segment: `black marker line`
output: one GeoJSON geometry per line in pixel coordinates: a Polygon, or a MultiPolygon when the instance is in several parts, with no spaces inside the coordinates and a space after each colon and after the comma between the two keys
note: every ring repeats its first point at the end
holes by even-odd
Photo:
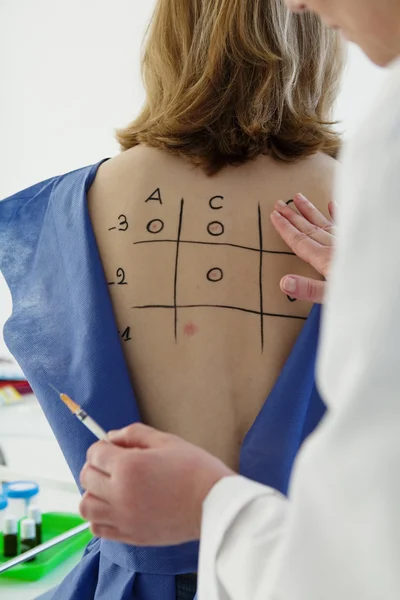
{"type": "Polygon", "coordinates": [[[146,199],[145,203],[147,203],[149,201],[158,201],[161,205],[163,204],[162,201],[161,195],[160,188],[156,188],[156,190],[146,199]]]}
{"type": "Polygon", "coordinates": [[[122,338],[123,338],[125,342],[133,340],[132,339],[130,336],[130,326],[128,326],[121,335],[119,330],[118,332],[122,338]]]}
{"type": "MultiPolygon", "coordinates": [[[[222,242],[208,242],[185,240],[180,239],[180,244],[195,244],[199,245],[222,246],[227,246],[247,250],[259,253],[260,252],[259,248],[250,247],[237,244],[222,242]]],[[[135,245],[141,244],[158,243],[176,243],[178,240],[170,239],[155,239],[153,240],[141,240],[132,243],[135,245]]],[[[263,254],[270,254],[283,255],[296,256],[296,254],[292,252],[282,251],[267,250],[263,249],[263,254]]]]}
{"type": "Polygon", "coordinates": [[[116,230],[116,227],[111,227],[113,228],[109,228],[108,231],[115,230],[116,230]]]}
{"type": "MultiPolygon", "coordinates": [[[[200,308],[218,308],[225,309],[234,310],[256,315],[260,315],[260,311],[248,309],[236,306],[224,305],[203,304],[181,305],[174,305],[146,305],[132,306],[131,309],[169,309],[200,308]]],[[[275,313],[264,312],[262,316],[269,317],[286,318],[291,319],[302,320],[306,321],[308,317],[275,313]]]]}
{"type": "Polygon", "coordinates": [[[109,282],[108,285],[115,285],[115,282],[109,282]]]}
{"type": "Polygon", "coordinates": [[[213,197],[209,200],[209,205],[211,209],[215,210],[219,210],[223,208],[223,206],[222,205],[215,207],[217,206],[213,206],[213,201],[218,199],[220,200],[224,200],[224,197],[218,195],[213,197]]]}
{"type": "Polygon", "coordinates": [[[261,208],[259,203],[258,206],[258,218],[259,240],[259,250],[260,254],[259,269],[259,282],[260,304],[260,314],[261,336],[261,350],[263,353],[264,345],[264,326],[263,303],[263,238],[262,225],[261,208]]]}
{"type": "Polygon", "coordinates": [[[182,226],[183,215],[184,199],[181,200],[179,219],[177,240],[176,241],[176,255],[175,264],[174,287],[174,329],[175,339],[177,342],[178,315],[177,306],[177,291],[178,271],[179,251],[180,241],[182,226]]]}

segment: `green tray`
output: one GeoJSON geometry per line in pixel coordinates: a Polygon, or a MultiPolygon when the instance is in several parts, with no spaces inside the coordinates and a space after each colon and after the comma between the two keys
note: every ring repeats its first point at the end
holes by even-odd
{"type": "MultiPolygon", "coordinates": [[[[0,577],[29,581],[34,581],[38,580],[46,575],[65,560],[78,551],[83,550],[93,536],[89,530],[86,530],[52,548],[45,551],[36,557],[34,561],[20,564],[0,574],[0,577]]],[[[42,517],[42,542],[45,542],[85,522],[80,516],[69,513],[57,513],[44,513],[42,517]]],[[[11,559],[3,557],[3,535],[0,533],[0,565],[11,559]]]]}

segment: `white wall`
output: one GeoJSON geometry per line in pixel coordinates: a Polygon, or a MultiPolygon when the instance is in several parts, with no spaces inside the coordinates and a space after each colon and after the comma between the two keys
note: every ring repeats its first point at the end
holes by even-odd
{"type": "Polygon", "coordinates": [[[143,34],[154,5],[154,0],[0,0],[0,170],[0,198],[46,177],[94,162],[103,157],[115,154],[118,150],[113,138],[114,127],[126,124],[140,108],[143,98],[140,76],[139,54],[143,34]]]}

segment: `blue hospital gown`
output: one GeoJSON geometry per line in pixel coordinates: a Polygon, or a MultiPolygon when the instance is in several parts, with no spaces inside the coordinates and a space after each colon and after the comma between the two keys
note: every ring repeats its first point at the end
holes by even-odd
{"type": "MultiPolygon", "coordinates": [[[[95,177],[99,163],[40,183],[16,194],[0,203],[0,268],[12,293],[13,312],[4,329],[7,345],[20,364],[35,393],[54,432],[77,482],[89,446],[96,440],[57,400],[47,383],[67,391],[71,397],[78,399],[83,408],[106,429],[117,429],[140,420],[139,413],[123,353],[106,282],[87,208],[87,192],[95,177]]],[[[286,493],[293,463],[300,446],[322,418],[325,408],[315,386],[315,364],[321,308],[314,306],[277,382],[243,442],[240,459],[240,474],[286,493]]],[[[44,595],[49,600],[175,600],[175,575],[197,571],[199,542],[167,547],[141,548],[94,538],[89,544],[81,561],[58,588],[44,595]]]]}

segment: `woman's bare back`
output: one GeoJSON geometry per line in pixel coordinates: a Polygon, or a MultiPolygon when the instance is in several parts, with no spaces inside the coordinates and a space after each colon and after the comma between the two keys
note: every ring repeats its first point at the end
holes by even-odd
{"type": "Polygon", "coordinates": [[[289,272],[315,276],[313,270],[291,254],[271,225],[270,214],[277,199],[287,201],[301,190],[325,213],[331,197],[331,186],[336,164],[333,159],[321,154],[294,164],[279,163],[265,156],[238,168],[228,168],[211,178],[181,159],[159,150],[138,146],[103,164],[89,193],[89,208],[127,363],[143,421],[161,430],[176,434],[208,450],[237,470],[241,443],[269,394],[312,307],[308,304],[290,301],[279,289],[280,278],[289,272]]]}

